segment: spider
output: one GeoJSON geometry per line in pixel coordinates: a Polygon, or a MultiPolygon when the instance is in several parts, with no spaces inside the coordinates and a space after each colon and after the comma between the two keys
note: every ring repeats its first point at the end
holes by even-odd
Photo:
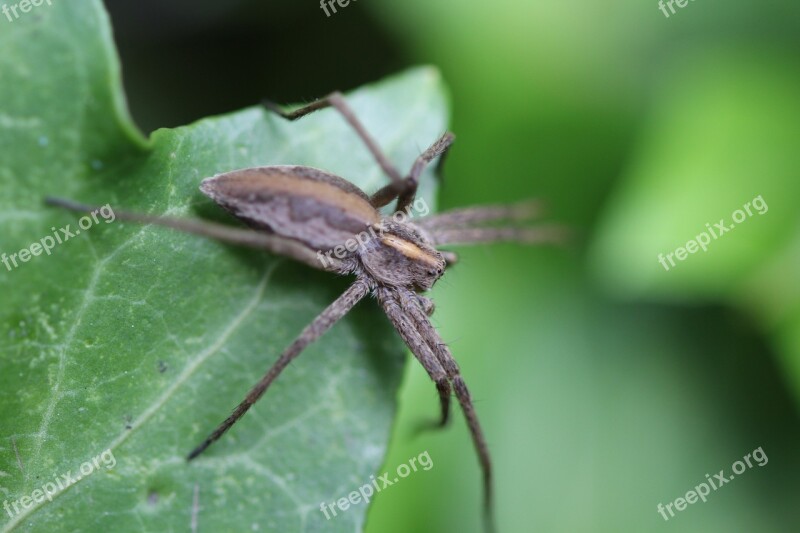
{"type": "MultiPolygon", "coordinates": [[[[465,416],[483,473],[485,521],[488,529],[493,529],[492,466],[489,451],[468,389],[450,350],[428,318],[434,313],[434,303],[421,293],[427,292],[457,258],[454,252],[440,251],[438,246],[506,241],[533,243],[561,241],[562,230],[555,226],[530,227],[523,224],[540,214],[539,203],[530,201],[507,205],[469,207],[414,219],[413,223],[404,217],[382,216],[378,210],[396,200],[395,214],[407,211],[414,203],[420,175],[431,162],[445,154],[454,141],[454,134],[446,132],[418,157],[406,175],[401,175],[377,145],[338,91],[289,113],[271,102],[263,102],[268,109],[291,121],[330,106],[343,115],[390,181],[370,196],[344,178],[307,166],[267,166],[236,170],[205,179],[200,186],[202,192],[251,228],[246,229],[205,221],[116,212],[119,219],[165,226],[230,243],[253,247],[289,257],[313,268],[356,277],[352,284],[300,333],[230,415],[187,457],[191,461],[217,440],[252,407],[289,363],[368,295],[376,297],[386,316],[435,384],[438,393],[441,413],[437,426],[442,427],[449,422],[451,395],[453,391],[465,416]],[[356,236],[366,234],[373,238],[356,240],[356,236]]],[[[47,204],[88,212],[95,208],[64,199],[48,198],[47,204]]]]}

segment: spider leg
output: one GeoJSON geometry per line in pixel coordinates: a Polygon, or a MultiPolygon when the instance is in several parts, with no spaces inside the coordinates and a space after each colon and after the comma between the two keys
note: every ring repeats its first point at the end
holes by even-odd
{"type": "Polygon", "coordinates": [[[432,354],[438,360],[451,382],[463,411],[478,454],[483,473],[484,489],[485,517],[488,530],[493,530],[492,471],[489,451],[467,388],[459,372],[458,367],[449,350],[428,320],[415,294],[407,289],[395,289],[381,288],[379,292],[379,299],[390,320],[406,343],[419,360],[429,360],[432,354]]]}
{"type": "Polygon", "coordinates": [[[403,182],[402,177],[372,137],[347,103],[341,93],[338,91],[291,112],[285,112],[277,105],[270,101],[264,101],[263,106],[288,120],[294,121],[315,111],[329,107],[336,109],[359,136],[383,171],[394,182],[403,182]]]}
{"type": "Polygon", "coordinates": [[[377,191],[370,199],[371,204],[377,208],[383,207],[398,197],[398,205],[396,210],[404,210],[413,200],[416,194],[419,177],[430,162],[438,156],[445,153],[454,140],[454,134],[447,132],[416,159],[408,175],[404,178],[390,161],[353,111],[340,92],[336,91],[325,97],[290,112],[283,111],[279,105],[267,100],[262,102],[265,107],[286,119],[293,121],[321,109],[332,107],[338,111],[357,134],[384,172],[391,180],[390,184],[377,191]]]}
{"type": "Polygon", "coordinates": [[[461,208],[415,220],[415,224],[429,230],[442,229],[456,229],[481,223],[488,222],[524,221],[532,219],[543,214],[543,207],[541,202],[536,200],[529,200],[507,205],[498,205],[476,206],[461,208]]]}
{"type": "Polygon", "coordinates": [[[428,229],[428,233],[433,240],[435,245],[466,245],[482,243],[507,242],[513,242],[525,244],[532,244],[547,243],[562,244],[567,240],[568,234],[567,230],[560,226],[550,225],[535,227],[489,227],[450,229],[428,229]]]}
{"type": "Polygon", "coordinates": [[[460,373],[459,368],[448,347],[431,323],[421,307],[415,293],[405,288],[397,288],[397,296],[402,310],[411,317],[416,327],[417,334],[429,347],[435,354],[450,379],[456,395],[464,413],[481,465],[483,473],[485,521],[488,530],[494,530],[492,476],[492,468],[490,455],[468,388],[460,373]]]}
{"type": "MultiPolygon", "coordinates": [[[[269,251],[275,254],[289,257],[316,269],[338,272],[343,272],[343,266],[338,259],[326,257],[324,264],[315,253],[298,242],[267,233],[244,228],[239,228],[208,221],[147,215],[114,210],[115,219],[141,223],[158,225],[232,244],[246,246],[269,251]]],[[[96,212],[99,208],[59,198],[45,198],[46,204],[81,212],[96,212]]]]}
{"type": "Polygon", "coordinates": [[[285,350],[262,378],[249,392],[243,401],[236,407],[231,415],[224,421],[198,446],[188,456],[187,460],[192,460],[200,454],[210,445],[217,440],[247,412],[250,408],[264,393],[271,384],[294,358],[298,356],[306,347],[322,335],[334,324],[348,313],[369,291],[368,284],[361,280],[357,280],[307,326],[290,346],[285,350]]]}
{"type": "Polygon", "coordinates": [[[454,252],[450,251],[438,250],[444,258],[446,263],[446,267],[450,267],[458,262],[458,255],[454,252]]]}
{"type": "Polygon", "coordinates": [[[443,427],[449,422],[451,387],[444,369],[431,349],[419,335],[412,322],[406,314],[402,312],[401,307],[391,289],[381,286],[377,291],[377,298],[393,325],[417,359],[422,365],[436,385],[440,400],[441,416],[438,426],[443,427]]]}
{"type": "Polygon", "coordinates": [[[373,206],[377,208],[386,205],[397,197],[398,200],[395,211],[404,211],[414,200],[417,190],[420,176],[431,161],[441,155],[445,154],[456,138],[451,132],[446,132],[416,159],[407,177],[401,181],[394,181],[374,193],[370,199],[373,206]]]}

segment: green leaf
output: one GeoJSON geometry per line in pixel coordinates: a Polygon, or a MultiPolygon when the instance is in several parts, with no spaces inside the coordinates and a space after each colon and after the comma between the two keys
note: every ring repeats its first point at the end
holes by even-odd
{"type": "MultiPolygon", "coordinates": [[[[10,505],[0,513],[0,531],[105,530],[187,530],[194,519],[202,530],[349,531],[362,527],[367,506],[361,503],[327,522],[319,505],[345,496],[378,471],[386,449],[404,357],[404,348],[372,301],[365,302],[296,360],[243,420],[196,461],[187,464],[185,457],[231,410],[302,328],[342,291],[348,282],[258,251],[243,250],[161,228],[99,219],[77,234],[79,215],[42,206],[42,197],[52,195],[139,212],[210,218],[235,224],[197,190],[202,179],[220,172],[257,165],[304,164],[323,168],[349,179],[370,193],[386,179],[340,116],[328,109],[291,124],[256,107],[155,134],[147,141],[137,132],[126,112],[108,20],[99,1],[44,4],[3,27],[0,37],[0,150],[0,253],[17,254],[17,267],[0,267],[0,498],[10,505]],[[22,263],[18,252],[68,226],[76,236],[22,263]],[[76,477],[88,461],[93,472],[46,500],[38,490],[65,475],[76,477]]],[[[355,92],[347,98],[389,156],[403,171],[447,126],[446,98],[438,73],[422,67],[355,92]]],[[[424,176],[426,200],[433,202],[433,176],[424,176]]]]}

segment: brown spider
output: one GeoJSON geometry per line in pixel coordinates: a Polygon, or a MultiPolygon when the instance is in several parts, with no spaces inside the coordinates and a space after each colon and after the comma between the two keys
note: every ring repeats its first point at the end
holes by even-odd
{"type": "MultiPolygon", "coordinates": [[[[208,178],[200,184],[201,191],[253,229],[238,228],[205,221],[150,216],[133,213],[115,213],[118,219],[157,224],[231,243],[253,247],[290,257],[316,269],[356,276],[352,285],[320,314],[298,336],[234,410],[187,458],[192,460],[223,435],[255,403],[290,362],[369,294],[374,295],[399,334],[436,384],[440,400],[440,427],[448,423],[452,390],[462,408],[477,451],[483,474],[485,514],[488,528],[492,529],[492,470],[489,452],[468,389],[449,349],[429,320],[434,310],[432,301],[419,293],[429,290],[457,258],[456,254],[437,250],[437,246],[508,241],[534,243],[560,240],[562,231],[555,226],[534,228],[519,225],[540,213],[534,201],[505,206],[482,206],[458,209],[409,221],[401,217],[380,215],[378,209],[397,199],[395,214],[407,211],[414,202],[420,175],[430,162],[446,152],[455,139],[449,131],[419,156],[405,178],[394,168],[338,92],[287,114],[269,101],[265,106],[291,121],[328,106],[338,110],[362,140],[391,182],[370,196],[346,180],[319,169],[301,166],[269,166],[237,170],[208,178]],[[517,222],[506,226],[479,225],[494,222],[517,222]],[[356,238],[365,234],[375,237],[367,239],[356,238]]],[[[46,203],[80,211],[94,208],[62,199],[49,198],[46,203]]]]}

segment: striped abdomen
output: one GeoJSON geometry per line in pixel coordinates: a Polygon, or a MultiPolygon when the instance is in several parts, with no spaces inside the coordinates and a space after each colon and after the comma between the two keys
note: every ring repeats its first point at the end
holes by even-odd
{"type": "Polygon", "coordinates": [[[380,215],[370,204],[368,198],[359,188],[342,178],[314,168],[301,166],[269,166],[239,170],[221,174],[203,181],[200,187],[203,192],[224,208],[254,228],[267,230],[272,233],[298,241],[315,250],[327,250],[340,245],[369,226],[380,221],[380,215]]]}

